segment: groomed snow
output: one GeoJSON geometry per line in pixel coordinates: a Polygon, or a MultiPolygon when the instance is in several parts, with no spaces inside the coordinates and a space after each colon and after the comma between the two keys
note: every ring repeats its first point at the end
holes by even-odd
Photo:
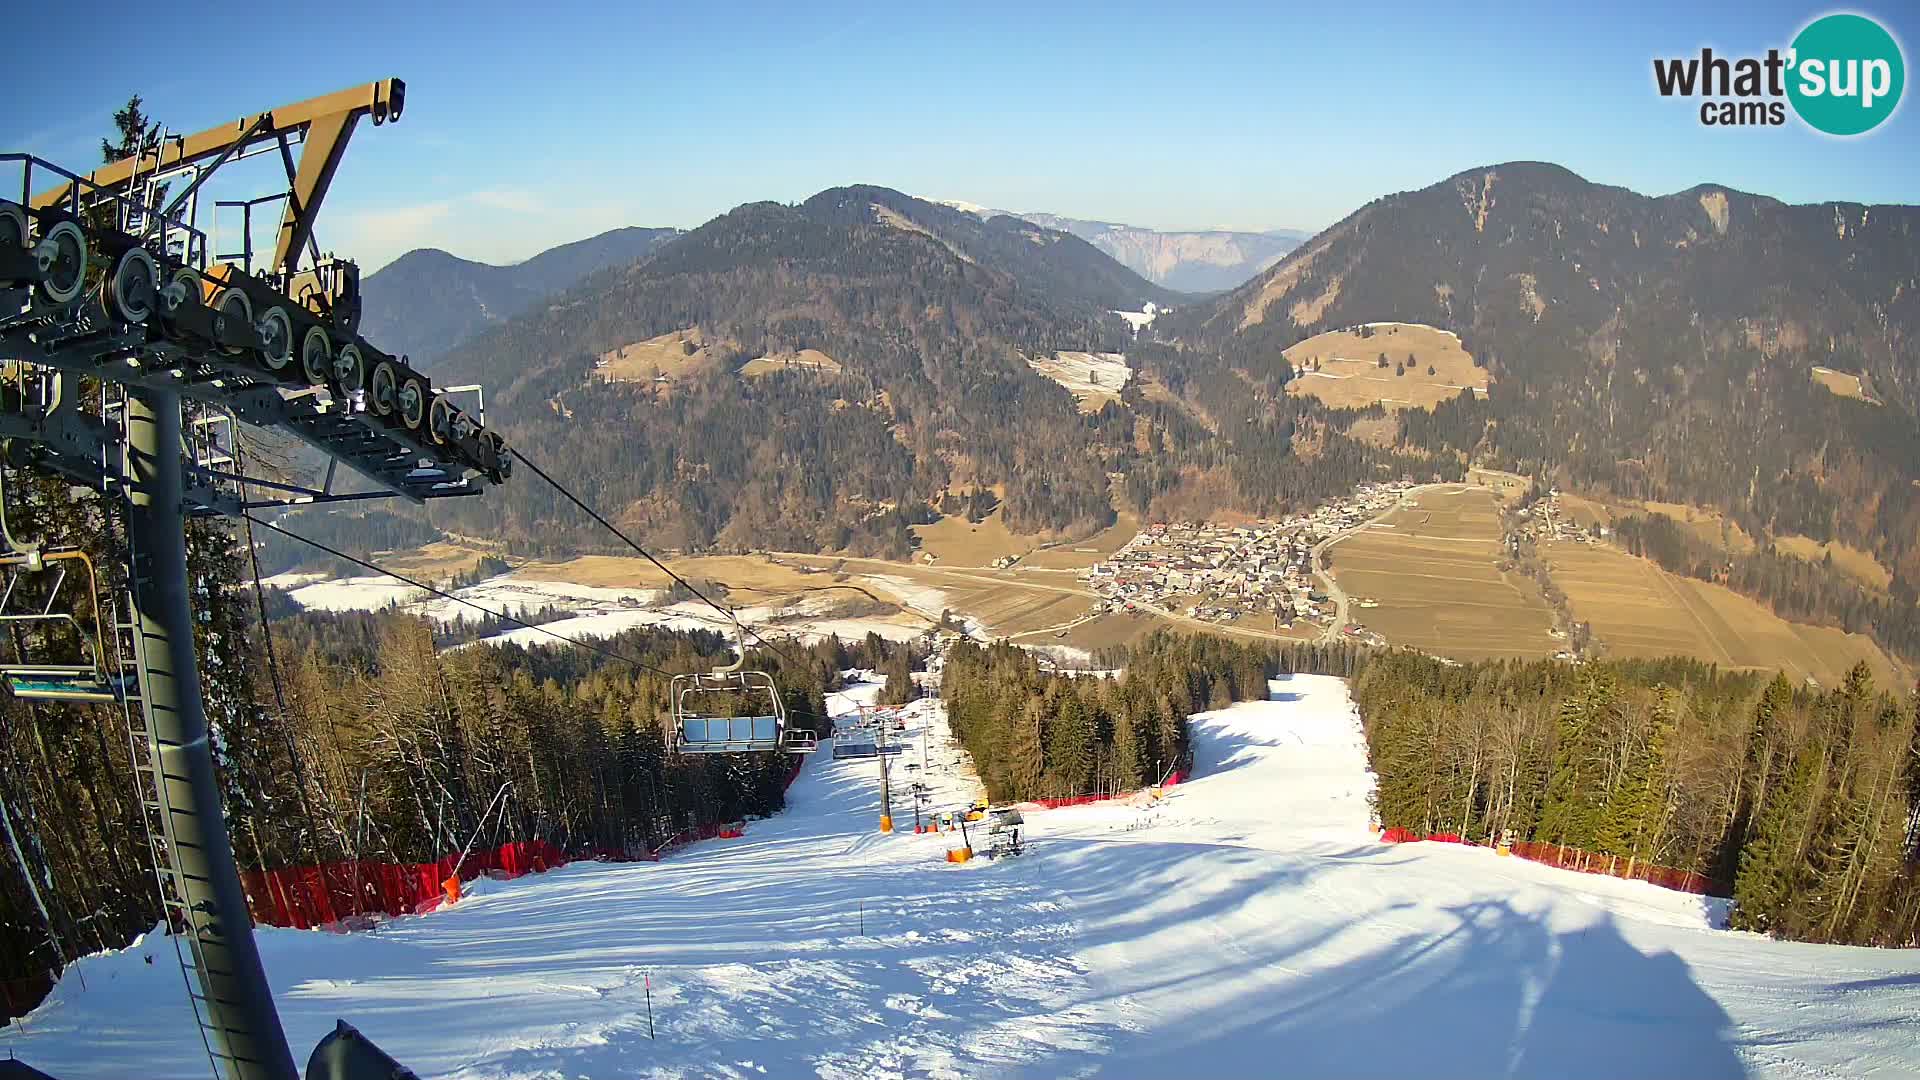
{"type": "MultiPolygon", "coordinates": [[[[1030,854],[1005,863],[946,864],[947,836],[877,835],[877,763],[810,758],[782,816],[750,825],[745,839],[702,843],[659,864],[581,865],[508,883],[485,882],[455,909],[348,936],[268,930],[260,942],[298,1056],[343,1015],[426,1077],[564,1077],[1545,1076],[1558,1077],[1907,1076],[1920,1070],[1913,1008],[1920,954],[1782,943],[1713,929],[1716,904],[1638,883],[1581,875],[1449,845],[1382,846],[1365,831],[1369,778],[1355,716],[1340,680],[1299,675],[1274,684],[1274,698],[1195,717],[1196,777],[1148,807],[1111,804],[1029,814],[1030,854]],[[650,978],[658,1039],[648,1039],[645,988],[650,978]]],[[[87,958],[22,1026],[5,1029],[0,1048],[61,1077],[207,1074],[167,945],[87,958]]],[[[908,739],[930,727],[930,785],[956,804],[970,793],[965,764],[945,742],[937,702],[912,707],[908,739]]],[[[835,713],[874,696],[871,685],[829,699],[835,713]]],[[[896,761],[895,792],[917,748],[896,761]]]]}

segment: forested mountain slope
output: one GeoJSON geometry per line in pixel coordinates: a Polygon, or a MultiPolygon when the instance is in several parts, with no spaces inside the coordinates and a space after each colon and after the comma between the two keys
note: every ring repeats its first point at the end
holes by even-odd
{"type": "Polygon", "coordinates": [[[1726,511],[1750,531],[1837,537],[1868,550],[1909,583],[1920,577],[1920,253],[1920,208],[1836,203],[1796,206],[1711,185],[1657,198],[1588,182],[1561,167],[1513,162],[1466,172],[1427,188],[1376,199],[1238,290],[1155,324],[1171,347],[1166,367],[1286,373],[1279,350],[1325,329],[1384,320],[1424,322],[1455,331],[1494,378],[1489,399],[1445,404],[1431,416],[1410,413],[1401,434],[1426,451],[1476,456],[1581,487],[1627,496],[1699,503],[1726,511]],[[1860,375],[1872,401],[1840,397],[1812,381],[1814,366],[1860,375]]]}
{"type": "MultiPolygon", "coordinates": [[[[836,549],[905,554],[908,524],[949,491],[1001,487],[1009,526],[1027,531],[1093,529],[1113,520],[1106,472],[1131,446],[1131,421],[1080,415],[1066,392],[1030,370],[1025,358],[1053,350],[1120,350],[1131,333],[1110,311],[1169,296],[1082,241],[1018,221],[987,222],[877,187],[826,191],[798,206],[752,203],[725,214],[632,267],[598,274],[559,298],[456,349],[433,367],[437,378],[486,382],[509,438],[561,478],[663,545],[836,549]],[[697,329],[705,347],[671,356],[675,370],[638,380],[595,369],[597,358],[688,328],[697,329]],[[823,354],[838,366],[741,372],[750,359],[791,357],[804,349],[823,354]]],[[[591,538],[568,508],[530,476],[481,508],[461,508],[513,542],[556,548],[591,538]]]]}
{"type": "Polygon", "coordinates": [[[627,227],[553,248],[518,264],[499,266],[465,260],[438,249],[416,249],[364,279],[362,333],[382,348],[420,361],[437,356],[483,329],[520,314],[545,297],[569,287],[594,271],[637,261],[680,233],[678,229],[627,227]]]}

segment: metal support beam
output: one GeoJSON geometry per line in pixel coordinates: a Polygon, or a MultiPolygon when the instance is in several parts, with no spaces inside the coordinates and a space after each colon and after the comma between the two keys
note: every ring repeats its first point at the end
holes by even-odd
{"type": "Polygon", "coordinates": [[[167,835],[175,872],[189,895],[189,926],[200,968],[206,1021],[229,1080],[298,1080],[251,930],[251,921],[224,818],[197,668],[186,558],[181,455],[181,397],[175,392],[143,388],[129,390],[125,474],[138,625],[148,663],[142,674],[146,720],[158,750],[160,782],[166,785],[167,835]]]}

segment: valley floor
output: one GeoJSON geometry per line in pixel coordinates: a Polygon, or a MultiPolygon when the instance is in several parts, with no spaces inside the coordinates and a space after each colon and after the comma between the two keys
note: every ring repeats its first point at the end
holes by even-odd
{"type": "MultiPolygon", "coordinates": [[[[1299,675],[1273,684],[1272,699],[1195,717],[1196,776],[1157,803],[1031,812],[1029,854],[1002,862],[945,863],[948,836],[878,835],[875,762],[811,758],[780,817],[750,825],[745,839],[700,844],[657,864],[578,865],[512,882],[486,882],[455,909],[347,936],[267,930],[260,939],[291,1039],[301,1055],[343,1015],[424,1076],[449,1078],[687,1076],[959,1077],[1522,1076],[1582,1077],[1893,1076],[1920,1072],[1920,953],[1790,944],[1715,929],[1717,902],[1446,845],[1382,846],[1365,831],[1370,781],[1355,713],[1340,680],[1299,675]]],[[[0,1048],[59,1077],[207,1075],[168,946],[146,943],[84,960],[26,1022],[0,1031],[0,1048]]],[[[900,759],[894,780],[924,771],[943,807],[972,793],[964,759],[947,746],[938,703],[914,705],[907,738],[931,737],[922,771],[916,746],[900,759]]],[[[829,699],[840,713],[877,687],[829,699]]]]}

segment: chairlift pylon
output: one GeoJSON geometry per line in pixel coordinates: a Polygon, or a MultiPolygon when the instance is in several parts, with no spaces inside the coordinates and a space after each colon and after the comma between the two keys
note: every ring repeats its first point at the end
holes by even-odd
{"type": "Polygon", "coordinates": [[[772,752],[811,753],[817,749],[817,736],[813,731],[789,729],[784,700],[772,676],[764,671],[744,670],[746,652],[744,633],[737,618],[729,611],[737,654],[733,662],[707,672],[676,675],[669,684],[673,718],[672,749],[675,754],[772,752]],[[713,715],[703,709],[703,703],[722,699],[723,695],[758,704],[763,700],[765,712],[754,708],[749,715],[713,715]]]}

